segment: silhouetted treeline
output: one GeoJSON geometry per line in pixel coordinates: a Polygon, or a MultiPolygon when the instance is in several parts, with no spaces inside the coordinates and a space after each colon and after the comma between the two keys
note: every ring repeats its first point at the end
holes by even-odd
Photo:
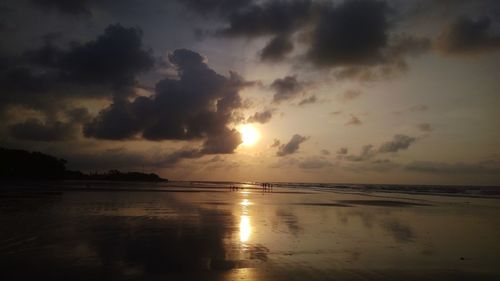
{"type": "Polygon", "coordinates": [[[145,173],[135,172],[121,172],[117,170],[112,170],[102,173],[93,173],[85,174],[79,171],[67,171],[67,179],[80,180],[94,180],[117,181],[144,181],[155,182],[168,181],[164,179],[153,173],[148,173],[150,174],[145,173]]]}
{"type": "Polygon", "coordinates": [[[10,179],[60,179],[65,177],[66,171],[65,165],[67,161],[38,152],[29,152],[24,150],[20,150],[0,148],[0,177],[10,179]]]}
{"type": "Polygon", "coordinates": [[[37,180],[41,179],[54,180],[96,180],[119,181],[149,181],[158,182],[166,180],[153,173],[127,172],[121,172],[117,170],[113,170],[103,173],[92,173],[86,174],[79,171],[66,170],[66,160],[58,158],[38,152],[30,152],[23,150],[0,148],[0,179],[19,180],[37,180]]]}

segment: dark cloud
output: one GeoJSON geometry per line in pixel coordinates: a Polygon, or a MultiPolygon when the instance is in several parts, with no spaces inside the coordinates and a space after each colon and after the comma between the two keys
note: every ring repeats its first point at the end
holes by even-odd
{"type": "Polygon", "coordinates": [[[370,82],[386,79],[393,79],[408,71],[409,67],[406,61],[407,56],[411,56],[415,57],[424,53],[430,49],[431,44],[429,38],[420,38],[414,37],[404,34],[390,36],[387,45],[381,50],[381,57],[371,64],[347,64],[336,72],[336,77],[341,80],[346,79],[361,80],[359,81],[370,82]]]}
{"type": "Polygon", "coordinates": [[[345,1],[338,5],[333,7],[325,8],[314,31],[308,56],[315,65],[322,67],[338,65],[369,65],[377,63],[382,60],[382,49],[387,46],[388,37],[386,33],[388,26],[386,15],[388,11],[388,7],[385,2],[378,1],[358,0],[345,1]]]}
{"type": "Polygon", "coordinates": [[[55,100],[53,96],[46,95],[47,91],[53,88],[58,78],[51,73],[36,74],[29,68],[22,66],[13,66],[0,73],[0,86],[1,90],[0,99],[0,110],[4,110],[14,104],[30,108],[45,109],[52,107],[55,100]]]}
{"type": "Polygon", "coordinates": [[[496,160],[485,160],[487,161],[482,161],[470,163],[463,162],[449,163],[444,162],[424,161],[416,161],[409,164],[405,166],[405,169],[412,171],[424,173],[439,174],[455,174],[459,175],[464,174],[475,174],[492,175],[496,175],[500,174],[500,161],[496,160]]]}
{"type": "Polygon", "coordinates": [[[67,121],[60,121],[56,120],[56,116],[52,116],[52,118],[47,118],[45,122],[37,118],[30,118],[22,122],[9,125],[8,130],[12,137],[19,140],[38,141],[50,142],[51,141],[67,141],[75,138],[78,136],[81,129],[81,124],[90,120],[90,114],[86,108],[79,107],[69,109],[64,112],[67,121]]]}
{"type": "Polygon", "coordinates": [[[294,47],[292,42],[291,42],[289,37],[284,35],[278,35],[273,37],[261,51],[260,54],[260,58],[262,61],[275,62],[280,61],[284,59],[286,55],[292,51],[294,47]]]}
{"type": "Polygon", "coordinates": [[[34,4],[43,9],[48,10],[56,10],[62,13],[73,15],[77,15],[84,14],[89,15],[90,11],[88,7],[89,1],[87,0],[29,0],[34,4]]]}
{"type": "Polygon", "coordinates": [[[351,118],[349,120],[345,125],[361,125],[362,123],[362,122],[359,118],[354,115],[351,114],[351,118]]]}
{"type": "Polygon", "coordinates": [[[433,130],[432,126],[428,123],[419,123],[421,124],[417,124],[416,127],[420,130],[424,132],[429,132],[433,130]]]}
{"type": "Polygon", "coordinates": [[[260,4],[253,4],[241,9],[237,10],[229,15],[227,19],[229,26],[219,31],[218,33],[225,36],[237,36],[254,37],[266,35],[285,34],[289,33],[308,22],[311,10],[313,6],[310,0],[289,1],[283,0],[278,1],[267,1],[260,4]]]}
{"type": "Polygon", "coordinates": [[[117,87],[123,87],[130,83],[134,82],[135,76],[152,68],[154,64],[154,60],[151,51],[145,49],[142,43],[142,30],[135,28],[126,28],[119,25],[111,25],[105,29],[105,33],[94,40],[81,45],[74,46],[71,51],[64,55],[61,59],[60,65],[64,75],[73,80],[83,83],[110,83],[117,87]]]}
{"type": "Polygon", "coordinates": [[[498,14],[499,5],[497,0],[477,0],[473,1],[467,0],[419,0],[417,1],[399,1],[402,2],[410,2],[410,5],[406,7],[407,9],[405,13],[401,14],[405,18],[403,19],[409,21],[412,23],[427,22],[457,16],[455,15],[474,14],[490,14],[493,16],[498,14]]]}
{"type": "Polygon", "coordinates": [[[139,137],[150,140],[204,140],[203,145],[200,152],[204,154],[231,153],[241,142],[241,136],[237,131],[228,127],[233,120],[233,112],[242,106],[239,90],[248,84],[241,77],[234,73],[227,77],[218,74],[207,66],[203,57],[197,53],[184,49],[179,49],[169,55],[170,62],[176,67],[179,77],[162,79],[156,86],[154,95],[150,97],[138,97],[132,101],[119,101],[100,112],[98,117],[85,125],[84,134],[89,137],[118,140],[139,137]]]}
{"type": "Polygon", "coordinates": [[[261,61],[274,62],[283,60],[294,48],[291,35],[299,29],[310,23],[317,6],[310,0],[303,0],[293,1],[289,0],[267,1],[247,1],[243,0],[231,1],[215,1],[211,0],[203,1],[190,0],[181,2],[190,8],[203,15],[215,14],[226,23],[225,27],[217,29],[215,32],[198,30],[198,34],[213,34],[217,36],[254,38],[264,36],[273,36],[266,45],[259,53],[261,61]]]}
{"type": "Polygon", "coordinates": [[[311,96],[301,100],[298,104],[300,106],[310,104],[316,103],[317,101],[317,97],[314,95],[311,96]]]}
{"type": "Polygon", "coordinates": [[[238,145],[242,143],[241,134],[237,130],[233,129],[228,129],[226,128],[212,136],[210,136],[204,141],[202,150],[200,151],[204,154],[229,154],[234,152],[238,145]]]}
{"type": "Polygon", "coordinates": [[[81,107],[77,107],[79,108],[73,108],[66,111],[65,114],[68,118],[71,121],[77,123],[83,123],[89,121],[91,118],[91,116],[87,109],[88,108],[81,107]]]}
{"type": "Polygon", "coordinates": [[[183,4],[196,12],[206,16],[214,15],[219,16],[227,16],[240,10],[248,6],[253,3],[253,0],[177,0],[182,4],[183,4]]]}
{"type": "Polygon", "coordinates": [[[74,42],[67,48],[58,47],[47,41],[41,48],[34,48],[23,53],[21,57],[12,58],[10,63],[0,74],[0,88],[2,92],[0,96],[0,102],[2,110],[11,105],[18,105],[42,111],[57,110],[66,100],[82,98],[110,97],[112,94],[115,98],[130,96],[136,83],[136,76],[151,69],[154,63],[153,53],[142,45],[142,31],[136,28],[126,28],[118,24],[108,26],[103,34],[96,39],[82,44],[74,42]]]}
{"type": "Polygon", "coordinates": [[[397,134],[399,135],[394,135],[393,139],[380,145],[379,150],[379,152],[384,153],[389,153],[396,152],[400,150],[404,150],[408,149],[409,146],[416,141],[416,138],[405,135],[397,134]]]}
{"type": "Polygon", "coordinates": [[[278,152],[277,151],[277,156],[284,156],[289,155],[295,153],[299,150],[300,146],[301,143],[305,142],[308,138],[300,135],[299,134],[295,134],[290,140],[289,142],[280,146],[278,152]]]}
{"type": "Polygon", "coordinates": [[[326,149],[322,149],[321,152],[321,154],[327,156],[331,154],[329,150],[326,149]]]}
{"type": "Polygon", "coordinates": [[[407,56],[416,56],[430,50],[430,39],[414,37],[406,34],[397,34],[391,31],[389,14],[394,14],[395,10],[390,8],[385,1],[359,0],[352,1],[344,1],[337,5],[324,5],[318,21],[307,42],[310,46],[305,57],[315,66],[321,68],[336,68],[336,78],[341,79],[354,79],[364,81],[373,81],[397,77],[408,70],[408,66],[405,60],[407,56]]]}
{"type": "Polygon", "coordinates": [[[493,51],[500,51],[500,35],[492,35],[490,31],[491,27],[491,21],[489,18],[485,17],[474,20],[467,17],[460,17],[444,28],[444,29],[437,39],[435,43],[437,50],[446,55],[477,55],[493,51]]]}
{"type": "Polygon", "coordinates": [[[302,82],[299,82],[296,76],[288,76],[274,80],[270,87],[275,90],[275,94],[273,96],[273,102],[278,103],[284,101],[293,99],[298,96],[302,94],[304,90],[304,86],[302,82]]]}
{"type": "Polygon", "coordinates": [[[72,139],[76,134],[76,129],[73,123],[66,123],[57,121],[49,122],[43,122],[38,119],[31,118],[26,121],[9,126],[9,130],[12,137],[20,140],[39,141],[60,141],[72,139]]]}
{"type": "Polygon", "coordinates": [[[146,120],[142,119],[137,109],[150,104],[149,98],[139,97],[132,103],[122,100],[114,103],[100,112],[98,116],[84,125],[84,135],[87,137],[92,137],[101,139],[118,140],[131,138],[140,132],[146,120]]]}
{"type": "Polygon", "coordinates": [[[399,34],[391,37],[388,48],[387,49],[386,60],[393,60],[400,61],[406,56],[417,56],[428,51],[431,47],[431,43],[430,39],[426,38],[414,37],[407,34],[399,34]]]}
{"type": "Polygon", "coordinates": [[[234,6],[227,5],[226,1],[196,1],[190,0],[183,4],[204,15],[208,13],[219,14],[219,19],[227,25],[213,32],[199,31],[200,34],[212,33],[220,36],[253,38],[265,36],[271,36],[270,40],[259,54],[262,61],[276,62],[284,60],[287,54],[294,50],[293,34],[301,33],[300,42],[305,45],[308,50],[304,57],[318,67],[357,66],[367,66],[384,65],[375,75],[372,71],[371,76],[389,77],[407,67],[403,59],[406,55],[416,55],[428,50],[431,42],[427,39],[421,39],[405,35],[395,35],[390,32],[389,13],[393,12],[385,1],[363,0],[344,1],[338,4],[322,1],[301,0],[297,1],[280,0],[274,1],[235,1],[234,6]]]}
{"type": "Polygon", "coordinates": [[[272,109],[268,109],[261,112],[257,112],[253,115],[248,118],[247,121],[247,122],[254,123],[259,123],[263,124],[269,122],[271,119],[274,112],[274,110],[272,109]]]}

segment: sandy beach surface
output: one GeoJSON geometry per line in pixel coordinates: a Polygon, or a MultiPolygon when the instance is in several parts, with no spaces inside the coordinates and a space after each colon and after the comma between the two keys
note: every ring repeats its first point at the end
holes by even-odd
{"type": "Polygon", "coordinates": [[[304,280],[500,280],[500,199],[483,196],[451,196],[355,190],[333,190],[279,186],[270,191],[263,191],[258,185],[239,183],[184,183],[163,184],[97,183],[45,183],[39,186],[26,184],[21,187],[5,184],[0,192],[0,280],[304,280]],[[231,190],[230,185],[238,186],[238,190],[231,190]]]}

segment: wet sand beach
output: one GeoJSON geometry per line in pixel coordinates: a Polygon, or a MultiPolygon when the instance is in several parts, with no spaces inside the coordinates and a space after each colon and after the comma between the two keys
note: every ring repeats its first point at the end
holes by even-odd
{"type": "Polygon", "coordinates": [[[265,191],[258,185],[233,183],[107,184],[103,183],[81,184],[72,183],[58,184],[47,183],[42,186],[5,186],[0,193],[0,280],[481,280],[500,280],[500,198],[416,194],[355,190],[345,191],[281,186],[265,191]]]}

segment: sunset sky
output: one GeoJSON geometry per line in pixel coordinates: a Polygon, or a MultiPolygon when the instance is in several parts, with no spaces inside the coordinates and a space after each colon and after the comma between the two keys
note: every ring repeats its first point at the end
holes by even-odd
{"type": "Polygon", "coordinates": [[[188,180],[283,181],[353,183],[458,184],[500,185],[500,0],[351,1],[179,0],[5,0],[0,5],[0,146],[39,151],[67,159],[69,168],[90,171],[115,169],[154,172],[169,179],[188,180]]]}

